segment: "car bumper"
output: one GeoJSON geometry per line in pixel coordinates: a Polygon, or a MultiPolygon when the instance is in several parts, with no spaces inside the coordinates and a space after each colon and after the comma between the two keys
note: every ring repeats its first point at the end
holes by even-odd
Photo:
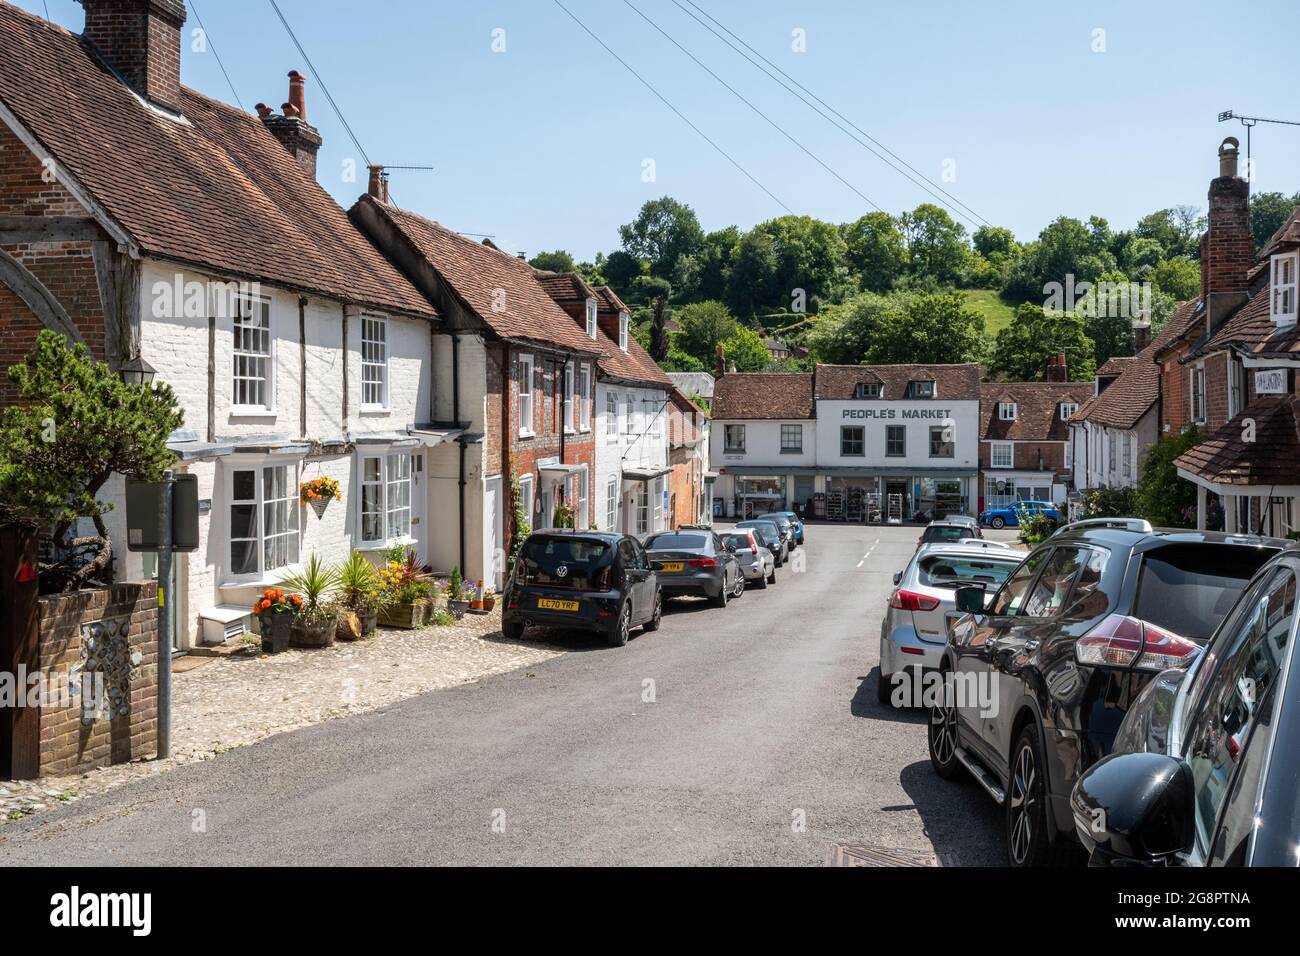
{"type": "Polygon", "coordinates": [[[767,576],[766,565],[762,563],[757,563],[748,565],[742,567],[743,572],[746,580],[757,580],[767,576]]]}
{"type": "Polygon", "coordinates": [[[503,625],[521,624],[525,626],[542,626],[595,631],[610,631],[616,626],[622,599],[618,592],[579,592],[567,594],[549,594],[541,596],[565,600],[577,600],[578,609],[571,611],[541,608],[537,606],[538,595],[530,594],[514,596],[506,594],[502,614],[503,625]]]}
{"type": "Polygon", "coordinates": [[[881,673],[887,675],[906,669],[919,667],[924,670],[937,669],[940,665],[945,644],[927,641],[918,637],[912,624],[899,624],[891,626],[887,617],[881,636],[880,653],[881,673]]]}
{"type": "Polygon", "coordinates": [[[721,572],[680,573],[661,573],[657,576],[664,597],[690,595],[715,597],[722,591],[722,576],[721,572]]]}

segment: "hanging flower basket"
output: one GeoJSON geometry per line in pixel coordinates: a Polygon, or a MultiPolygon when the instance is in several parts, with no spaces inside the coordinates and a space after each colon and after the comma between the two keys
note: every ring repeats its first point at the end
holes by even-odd
{"type": "Polygon", "coordinates": [[[317,515],[318,519],[322,518],[329,503],[334,500],[341,500],[341,485],[338,480],[328,477],[321,477],[300,483],[300,501],[304,504],[310,504],[317,515]]]}

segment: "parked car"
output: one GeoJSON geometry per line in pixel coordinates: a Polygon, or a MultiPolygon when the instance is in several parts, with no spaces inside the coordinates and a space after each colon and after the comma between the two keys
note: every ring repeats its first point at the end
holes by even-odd
{"type": "Polygon", "coordinates": [[[776,567],[781,567],[787,559],[789,551],[786,537],[774,521],[767,519],[747,519],[736,524],[736,529],[754,529],[762,532],[765,542],[774,555],[776,567]]]}
{"type": "Polygon", "coordinates": [[[941,520],[948,523],[958,523],[966,525],[970,530],[969,537],[976,538],[983,538],[980,522],[978,518],[973,516],[958,514],[951,514],[935,520],[941,520]]]}
{"type": "Polygon", "coordinates": [[[1009,506],[987,509],[980,514],[979,519],[981,523],[997,529],[1008,527],[1018,527],[1019,515],[1021,511],[1033,514],[1041,514],[1054,522],[1059,523],[1064,521],[1064,516],[1053,503],[1044,501],[1024,500],[1009,506]]]}
{"type": "Polygon", "coordinates": [[[514,641],[522,637],[526,628],[537,624],[597,632],[614,646],[626,645],[632,628],[643,625],[647,632],[660,628],[663,598],[656,570],[642,545],[633,536],[611,533],[551,529],[530,534],[523,543],[503,595],[503,634],[514,641]]]}
{"type": "Polygon", "coordinates": [[[764,589],[770,584],[776,584],[776,574],[775,559],[771,551],[760,538],[758,529],[743,529],[734,531],[721,533],[722,542],[731,549],[740,563],[745,580],[756,582],[759,589],[764,589]]]}
{"type": "Polygon", "coordinates": [[[661,531],[646,538],[645,547],[658,573],[662,592],[665,598],[687,595],[708,597],[717,607],[725,607],[730,598],[739,597],[744,592],[745,578],[738,558],[713,531],[661,531]]]}
{"type": "Polygon", "coordinates": [[[1150,682],[1127,712],[1110,754],[1086,771],[1074,787],[1071,800],[1076,832],[1095,865],[1263,866],[1296,867],[1300,837],[1300,811],[1295,786],[1300,776],[1300,678],[1295,649],[1300,618],[1296,579],[1300,578],[1300,551],[1293,546],[1263,566],[1191,668],[1166,670],[1150,682]]]}
{"type": "Polygon", "coordinates": [[[977,694],[946,695],[931,708],[928,733],[931,762],[938,775],[950,779],[968,771],[1006,812],[1009,863],[1021,867],[1060,860],[1077,851],[1069,794],[1080,774],[1110,751],[1125,712],[1143,688],[1159,671],[1189,666],[1259,568],[1287,544],[1279,540],[1208,532],[1152,529],[1145,521],[1102,519],[1072,524],[1032,551],[998,589],[962,587],[956,593],[957,609],[966,613],[951,626],[940,666],[956,688],[977,694]]]}
{"type": "Polygon", "coordinates": [[[956,544],[970,545],[988,549],[989,548],[1013,551],[1022,551],[1013,544],[1013,543],[980,538],[959,538],[956,544]]]}
{"type": "Polygon", "coordinates": [[[894,575],[894,585],[881,626],[878,701],[889,704],[898,677],[909,670],[938,668],[946,642],[948,614],[955,610],[955,590],[965,584],[996,588],[1019,564],[1023,553],[1000,548],[986,549],[979,545],[937,543],[920,547],[905,568],[894,575]]]}
{"type": "MultiPolygon", "coordinates": [[[[791,523],[794,531],[796,544],[802,545],[805,540],[805,524],[796,511],[782,511],[772,513],[774,514],[786,517],[791,523]]],[[[766,517],[762,515],[755,517],[766,517]]]]}
{"type": "Polygon", "coordinates": [[[798,543],[795,525],[785,512],[774,512],[755,516],[756,520],[767,520],[775,522],[786,540],[788,552],[796,549],[798,543]]]}
{"type": "Polygon", "coordinates": [[[972,537],[971,528],[966,524],[959,522],[950,522],[946,520],[937,520],[929,523],[919,536],[917,545],[918,549],[927,544],[935,542],[943,542],[954,543],[962,539],[972,537]]]}

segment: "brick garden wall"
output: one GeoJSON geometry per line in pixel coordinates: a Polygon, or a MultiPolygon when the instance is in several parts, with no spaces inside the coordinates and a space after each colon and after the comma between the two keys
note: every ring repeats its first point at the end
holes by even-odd
{"type": "MultiPolygon", "coordinates": [[[[118,705],[108,696],[110,712],[84,721],[82,704],[75,699],[67,706],[42,708],[40,723],[40,775],[59,775],[157,755],[157,635],[158,615],[156,582],[116,584],[111,588],[40,598],[40,666],[47,679],[68,677],[77,667],[85,668],[88,657],[111,662],[118,656],[127,660],[136,652],[140,655],[118,705]],[[116,635],[124,635],[125,643],[116,654],[86,648],[84,639],[94,633],[94,641],[114,641],[116,635]]],[[[105,697],[115,682],[112,666],[104,676],[105,697]]]]}

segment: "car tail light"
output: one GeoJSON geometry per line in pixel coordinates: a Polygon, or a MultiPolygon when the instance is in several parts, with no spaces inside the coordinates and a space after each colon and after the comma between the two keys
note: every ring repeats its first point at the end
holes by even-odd
{"type": "Polygon", "coordinates": [[[520,584],[527,584],[527,573],[524,561],[521,559],[516,562],[515,577],[516,582],[520,584]]]}
{"type": "Polygon", "coordinates": [[[1120,614],[1111,614],[1076,643],[1076,660],[1082,664],[1120,668],[1130,668],[1156,672],[1170,668],[1185,668],[1193,661],[1200,648],[1193,641],[1138,619],[1120,614]]]}
{"type": "Polygon", "coordinates": [[[931,611],[938,607],[940,600],[935,598],[900,589],[895,591],[890,600],[890,608],[911,611],[931,611]]]}
{"type": "Polygon", "coordinates": [[[697,558],[695,559],[691,559],[685,563],[691,567],[717,567],[717,561],[712,558],[697,558]]]}
{"type": "Polygon", "coordinates": [[[610,586],[612,570],[609,565],[598,570],[592,579],[591,585],[593,590],[600,591],[606,591],[610,590],[610,586]]]}

